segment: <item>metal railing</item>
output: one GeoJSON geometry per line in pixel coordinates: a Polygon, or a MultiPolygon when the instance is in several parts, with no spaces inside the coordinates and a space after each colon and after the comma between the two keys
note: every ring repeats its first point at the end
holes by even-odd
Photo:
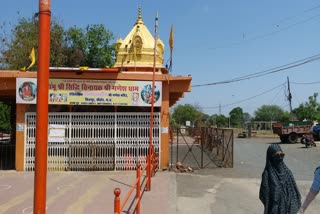
{"type": "Polygon", "coordinates": [[[134,198],[132,204],[127,212],[128,213],[133,213],[140,214],[140,204],[142,196],[144,191],[151,191],[151,177],[154,176],[156,171],[157,171],[158,167],[159,160],[158,159],[158,154],[153,152],[153,149],[150,149],[150,154],[149,154],[147,159],[147,163],[143,169],[141,169],[141,164],[138,162],[136,165],[136,179],[134,183],[131,187],[124,200],[121,205],[120,195],[121,193],[121,189],[119,188],[114,189],[114,196],[115,194],[114,203],[114,214],[120,214],[125,207],[134,190],[135,189],[136,189],[136,193],[134,198]],[[145,174],[146,174],[145,179],[140,178],[145,174]]]}

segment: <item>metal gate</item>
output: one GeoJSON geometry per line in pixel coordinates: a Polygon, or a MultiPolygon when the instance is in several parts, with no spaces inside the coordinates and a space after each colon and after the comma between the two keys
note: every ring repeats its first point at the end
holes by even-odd
{"type": "Polygon", "coordinates": [[[233,167],[233,129],[208,128],[175,128],[174,131],[174,136],[171,143],[170,150],[170,164],[173,168],[177,163],[182,164],[187,167],[190,167],[194,169],[206,168],[227,167],[233,167]]]}
{"type": "MultiPolygon", "coordinates": [[[[49,113],[48,160],[48,170],[53,171],[63,171],[67,170],[76,171],[86,171],[97,170],[101,171],[120,170],[134,170],[136,162],[139,161],[143,167],[146,163],[146,157],[148,153],[150,128],[150,113],[128,112],[111,113],[65,112],[49,113]]],[[[35,166],[35,155],[36,113],[26,113],[26,119],[25,162],[25,171],[33,171],[35,166]]],[[[154,113],[153,136],[153,143],[155,152],[160,153],[160,113],[154,113]]]]}
{"type": "Polygon", "coordinates": [[[0,141],[0,170],[10,170],[15,169],[15,144],[11,143],[7,143],[3,142],[0,141]]]}

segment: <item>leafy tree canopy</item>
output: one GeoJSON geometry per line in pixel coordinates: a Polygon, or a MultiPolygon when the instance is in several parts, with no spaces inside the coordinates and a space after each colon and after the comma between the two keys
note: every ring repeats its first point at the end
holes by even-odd
{"type": "Polygon", "coordinates": [[[181,104],[174,108],[171,118],[175,121],[177,125],[185,125],[186,123],[186,121],[190,121],[193,125],[194,124],[201,114],[200,113],[195,106],[188,104],[181,105],[181,104]]]}
{"type": "Polygon", "coordinates": [[[0,131],[2,130],[6,131],[10,131],[11,130],[10,121],[10,106],[9,106],[5,104],[0,102],[0,131]]]}
{"type": "MultiPolygon", "coordinates": [[[[89,25],[84,29],[73,27],[66,30],[63,27],[54,17],[51,21],[50,44],[50,66],[55,67],[77,67],[81,66],[98,67],[103,67],[112,66],[114,63],[115,53],[114,44],[110,44],[113,37],[113,33],[100,24],[93,25],[89,25]]],[[[6,34],[4,24],[2,24],[0,35],[0,39],[3,43],[0,47],[0,68],[5,69],[16,70],[29,65],[30,61],[29,56],[32,48],[34,47],[37,57],[38,43],[38,17],[33,17],[32,19],[20,18],[17,25],[12,27],[10,36],[6,34]]],[[[37,65],[36,65],[30,70],[37,70],[37,65]]]]}
{"type": "Polygon", "coordinates": [[[284,112],[279,106],[275,105],[263,105],[254,112],[255,116],[255,120],[258,121],[282,121],[284,114],[284,112]]]}
{"type": "Polygon", "coordinates": [[[309,97],[309,101],[305,103],[299,105],[299,107],[293,110],[297,118],[297,119],[301,121],[305,119],[310,120],[316,120],[320,121],[320,105],[317,101],[317,98],[318,94],[316,93],[314,93],[314,95],[309,97]]]}
{"type": "Polygon", "coordinates": [[[228,123],[229,119],[225,116],[223,115],[217,115],[216,118],[216,123],[217,127],[228,127],[228,123]]]}
{"type": "Polygon", "coordinates": [[[71,53],[74,58],[79,57],[79,54],[82,55],[80,63],[87,66],[97,68],[109,66],[113,65],[114,62],[115,48],[114,44],[110,45],[111,41],[113,38],[113,33],[105,28],[102,24],[88,25],[86,29],[82,29],[75,27],[70,28],[67,32],[67,48],[71,53]]]}
{"type": "Polygon", "coordinates": [[[244,112],[243,115],[243,122],[245,123],[252,122],[252,118],[250,114],[246,112],[244,112]]]}
{"type": "Polygon", "coordinates": [[[230,125],[233,127],[241,127],[243,124],[243,109],[239,107],[235,107],[237,108],[232,109],[229,114],[230,120],[230,125]]]}

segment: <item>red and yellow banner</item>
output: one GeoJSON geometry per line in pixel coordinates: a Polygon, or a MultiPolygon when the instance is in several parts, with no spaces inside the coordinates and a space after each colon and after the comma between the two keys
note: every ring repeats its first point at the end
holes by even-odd
{"type": "MultiPolygon", "coordinates": [[[[151,106],[152,85],[152,81],[134,81],[112,80],[97,80],[75,79],[49,79],[49,104],[54,105],[54,104],[69,105],[103,105],[126,106],[151,106]]],[[[36,78],[17,78],[17,86],[16,103],[31,104],[36,104],[37,80],[36,78]]],[[[155,82],[155,95],[154,106],[161,106],[162,96],[162,82],[155,82]]]]}

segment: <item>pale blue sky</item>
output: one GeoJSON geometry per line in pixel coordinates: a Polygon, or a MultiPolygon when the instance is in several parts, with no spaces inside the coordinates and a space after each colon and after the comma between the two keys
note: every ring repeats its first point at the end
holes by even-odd
{"type": "MultiPolygon", "coordinates": [[[[70,0],[51,0],[52,17],[57,17],[63,24],[65,28],[73,26],[84,27],[90,24],[103,24],[114,33],[116,39],[120,36],[125,37],[133,26],[137,17],[137,8],[141,3],[143,20],[153,35],[154,29],[154,19],[157,10],[159,15],[159,36],[166,46],[165,63],[169,58],[168,40],[171,24],[174,24],[174,32],[173,75],[193,75],[192,85],[214,83],[268,70],[316,55],[320,53],[320,2],[316,0],[270,0],[266,1],[248,0],[225,0],[221,1],[213,0],[168,0],[140,1],[136,0],[118,1],[112,1],[92,0],[88,1],[70,0]]],[[[310,84],[295,84],[302,83],[320,82],[320,59],[291,69],[285,70],[238,82],[192,88],[192,92],[186,94],[185,98],[181,99],[178,104],[196,104],[202,107],[204,113],[211,114],[220,113],[219,106],[221,104],[221,114],[228,114],[231,109],[238,106],[251,114],[262,105],[278,105],[285,110],[290,110],[285,97],[285,86],[279,86],[286,82],[289,75],[291,83],[293,108],[306,101],[308,96],[320,91],[320,83],[310,84]],[[246,101],[242,101],[252,97],[256,97],[246,101]],[[234,105],[227,105],[232,103],[239,103],[234,105]]],[[[0,21],[15,24],[19,17],[30,18],[38,9],[38,1],[12,0],[3,5],[0,15],[0,21]]]]}

